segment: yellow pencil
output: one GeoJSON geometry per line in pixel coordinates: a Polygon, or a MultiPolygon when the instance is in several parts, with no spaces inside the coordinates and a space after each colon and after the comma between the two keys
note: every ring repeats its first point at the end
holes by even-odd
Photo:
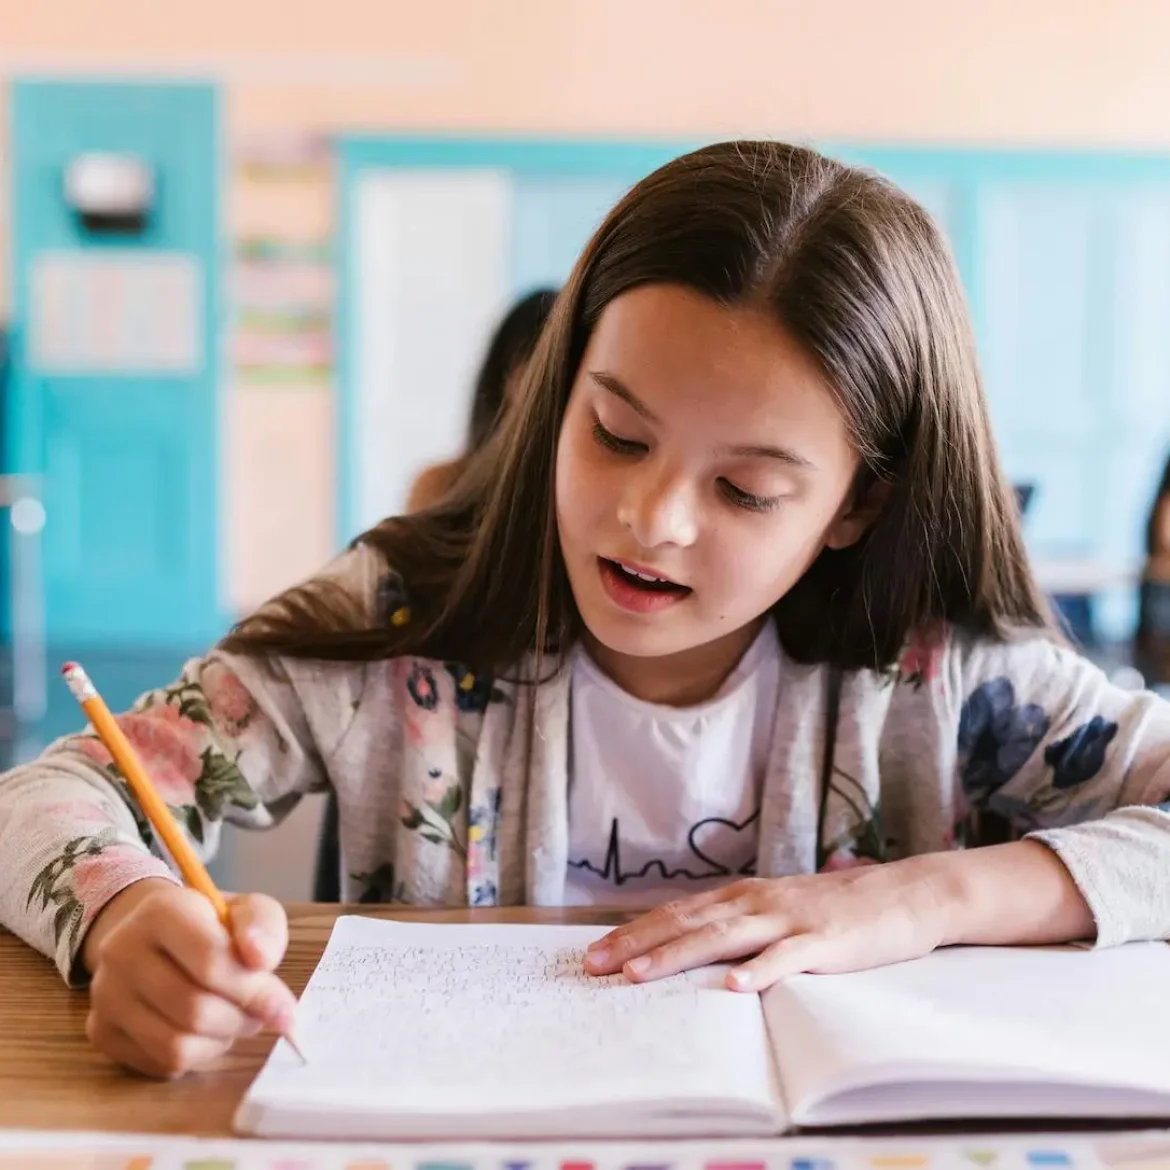
{"type": "MultiPolygon", "coordinates": [[[[189,842],[180,829],[171,811],[159,795],[128,740],[82,667],[72,661],[61,668],[64,680],[129,785],[140,808],[163,842],[187,885],[204,895],[211,903],[221,923],[230,930],[230,912],[227,902],[189,842]]],[[[283,1036],[302,1061],[306,1059],[290,1027],[283,1036]]]]}

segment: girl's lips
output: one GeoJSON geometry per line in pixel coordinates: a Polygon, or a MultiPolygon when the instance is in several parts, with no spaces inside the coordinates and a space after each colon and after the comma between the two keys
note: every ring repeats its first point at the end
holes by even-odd
{"type": "Polygon", "coordinates": [[[687,588],[664,574],[635,562],[623,559],[611,558],[601,558],[606,559],[632,574],[656,580],[680,588],[687,588]]]}
{"type": "MultiPolygon", "coordinates": [[[[640,586],[632,583],[616,562],[598,557],[598,569],[603,587],[610,600],[628,612],[643,614],[657,613],[680,603],[690,596],[691,590],[687,587],[675,585],[657,588],[640,586]]],[[[631,568],[628,562],[620,562],[623,567],[631,568]]]]}

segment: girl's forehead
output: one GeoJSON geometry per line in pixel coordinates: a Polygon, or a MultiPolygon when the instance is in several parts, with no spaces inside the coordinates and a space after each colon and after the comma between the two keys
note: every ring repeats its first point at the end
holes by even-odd
{"type": "Polygon", "coordinates": [[[816,365],[796,343],[780,321],[754,306],[724,305],[688,287],[666,284],[640,286],[614,299],[605,307],[592,334],[586,351],[643,366],[646,373],[691,371],[705,377],[755,375],[753,381],[760,382],[782,368],[822,381],[816,365]]]}
{"type": "Polygon", "coordinates": [[[663,284],[641,286],[614,299],[605,307],[588,342],[577,380],[601,393],[627,399],[633,398],[664,422],[683,412],[701,411],[714,427],[721,419],[792,423],[797,418],[821,417],[834,430],[844,426],[833,394],[818,366],[777,319],[750,305],[724,305],[687,287],[663,284]],[[614,382],[626,391],[614,393],[614,382]]]}

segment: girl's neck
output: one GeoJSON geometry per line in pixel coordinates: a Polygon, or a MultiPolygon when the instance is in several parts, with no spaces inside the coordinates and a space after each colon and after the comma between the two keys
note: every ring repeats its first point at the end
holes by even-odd
{"type": "Polygon", "coordinates": [[[705,702],[716,695],[754,641],[768,617],[764,616],[746,626],[715,641],[674,654],[661,657],[636,657],[615,652],[600,643],[586,630],[583,636],[584,645],[596,665],[625,692],[640,700],[665,706],[684,707],[705,702]]]}

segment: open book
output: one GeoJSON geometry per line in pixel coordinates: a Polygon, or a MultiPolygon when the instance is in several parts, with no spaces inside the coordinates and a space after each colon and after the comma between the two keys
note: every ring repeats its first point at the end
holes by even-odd
{"type": "Polygon", "coordinates": [[[851,974],[794,976],[759,996],[725,990],[717,968],[641,985],[583,974],[583,950],[605,930],[595,927],[418,925],[342,916],[300,1003],[297,1036],[309,1059],[305,1066],[279,1041],[235,1117],[237,1130],[268,1137],[403,1138],[765,1136],[792,1129],[945,1118],[1170,1117],[1170,946],[1135,943],[1115,950],[954,948],[899,965],[851,974]]]}

